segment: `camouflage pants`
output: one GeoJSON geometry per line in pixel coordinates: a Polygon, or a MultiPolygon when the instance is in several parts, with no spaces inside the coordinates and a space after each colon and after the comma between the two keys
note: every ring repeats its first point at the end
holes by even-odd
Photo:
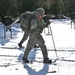
{"type": "Polygon", "coordinates": [[[28,43],[26,49],[24,53],[24,58],[27,58],[29,53],[36,43],[37,44],[40,46],[40,47],[42,51],[43,57],[46,58],[47,58],[47,54],[48,56],[47,51],[45,44],[45,41],[43,40],[42,35],[38,34],[40,35],[30,35],[30,37],[28,41],[28,43]]]}
{"type": "Polygon", "coordinates": [[[24,41],[26,41],[29,35],[29,30],[26,29],[24,32],[24,34],[22,40],[21,39],[20,44],[24,43],[24,41]]]}

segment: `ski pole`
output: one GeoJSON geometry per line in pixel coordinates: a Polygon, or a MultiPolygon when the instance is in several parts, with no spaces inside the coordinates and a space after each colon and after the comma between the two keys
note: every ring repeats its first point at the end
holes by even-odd
{"type": "Polygon", "coordinates": [[[49,28],[49,24],[48,27],[48,33],[50,33],[49,28]]]}
{"type": "Polygon", "coordinates": [[[50,24],[50,29],[52,37],[54,48],[56,56],[57,60],[58,58],[56,50],[55,44],[52,32],[51,26],[50,24]]]}

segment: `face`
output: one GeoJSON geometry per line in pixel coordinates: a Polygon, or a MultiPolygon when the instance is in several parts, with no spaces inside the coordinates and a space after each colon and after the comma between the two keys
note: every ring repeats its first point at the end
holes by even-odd
{"type": "Polygon", "coordinates": [[[39,14],[38,19],[42,19],[43,17],[44,16],[40,15],[39,14]]]}

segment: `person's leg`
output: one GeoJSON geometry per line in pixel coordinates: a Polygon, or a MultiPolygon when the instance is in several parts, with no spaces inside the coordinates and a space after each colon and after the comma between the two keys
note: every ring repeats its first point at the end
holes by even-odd
{"type": "Polygon", "coordinates": [[[28,55],[30,51],[31,51],[35,44],[35,38],[33,36],[29,36],[31,37],[29,38],[27,46],[24,53],[23,60],[26,64],[27,63],[29,62],[27,58],[28,58],[28,55]]]}
{"type": "Polygon", "coordinates": [[[52,61],[50,60],[49,60],[48,56],[47,49],[45,45],[45,41],[43,39],[41,35],[40,35],[38,39],[38,44],[41,48],[44,59],[44,63],[50,63],[51,65],[52,61]]]}

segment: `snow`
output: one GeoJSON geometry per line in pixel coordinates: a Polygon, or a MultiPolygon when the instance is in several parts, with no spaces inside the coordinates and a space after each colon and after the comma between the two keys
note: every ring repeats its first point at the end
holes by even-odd
{"type": "MultiPolygon", "coordinates": [[[[19,42],[23,36],[24,33],[23,32],[20,27],[20,24],[18,23],[12,25],[12,37],[10,40],[10,33],[8,30],[6,33],[7,35],[5,40],[4,37],[4,25],[2,24],[0,24],[0,75],[11,75],[9,74],[14,75],[75,75],[75,34],[74,25],[73,23],[73,28],[71,28],[71,22],[70,24],[71,20],[69,19],[57,19],[55,20],[50,20],[52,21],[50,25],[51,25],[52,32],[55,46],[55,48],[57,51],[57,52],[55,53],[52,37],[50,30],[49,29],[49,34],[48,32],[48,28],[44,28],[46,29],[42,32],[41,36],[42,35],[45,41],[46,47],[47,45],[48,53],[48,57],[51,59],[56,59],[57,57],[56,58],[56,53],[58,54],[57,55],[59,59],[57,60],[55,64],[46,64],[35,62],[32,63],[34,64],[28,63],[30,64],[25,64],[21,62],[22,56],[23,58],[24,50],[26,49],[6,49],[1,47],[16,47],[19,42]]],[[[29,54],[28,59],[34,59],[38,61],[43,61],[43,58],[42,53],[40,48],[35,49],[34,47],[29,54]]],[[[28,39],[27,40],[27,41],[23,43],[23,47],[24,46],[26,47],[28,39]]]]}

